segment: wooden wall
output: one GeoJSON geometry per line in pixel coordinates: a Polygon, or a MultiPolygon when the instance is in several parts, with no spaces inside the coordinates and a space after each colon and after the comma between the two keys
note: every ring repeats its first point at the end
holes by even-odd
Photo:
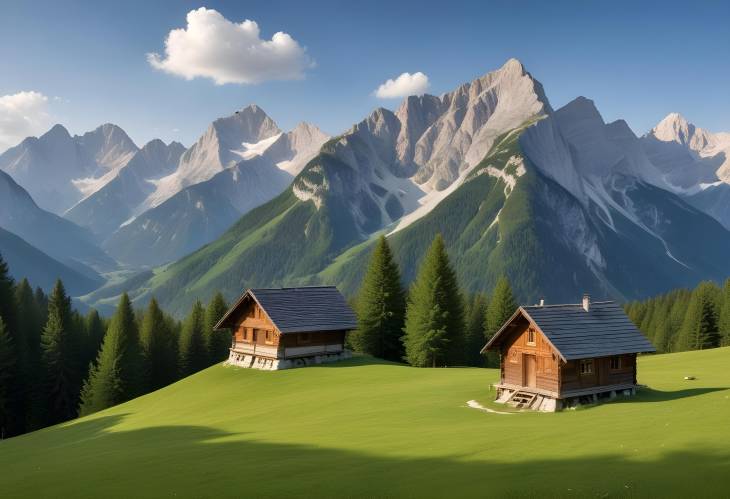
{"type": "Polygon", "coordinates": [[[236,350],[245,353],[252,353],[255,345],[257,355],[269,356],[279,358],[316,355],[320,353],[330,353],[344,350],[345,331],[316,331],[308,333],[293,333],[281,334],[256,302],[250,300],[239,308],[239,315],[236,319],[233,334],[236,345],[236,350]],[[266,335],[267,331],[271,340],[267,342],[266,335]],[[249,335],[245,334],[248,329],[249,335]]]}
{"type": "MultiPolygon", "coordinates": [[[[234,332],[234,337],[236,342],[241,342],[248,343],[245,339],[245,334],[246,329],[250,329],[252,334],[255,329],[256,335],[249,334],[249,339],[254,340],[257,345],[269,345],[278,346],[280,339],[280,335],[272,322],[268,319],[266,315],[255,302],[251,301],[240,308],[239,316],[235,322],[236,326],[234,332]],[[270,336],[271,342],[266,343],[266,331],[270,331],[270,336]]],[[[254,344],[254,341],[249,342],[254,344]]]]}
{"type": "Polygon", "coordinates": [[[561,370],[562,392],[608,385],[627,384],[635,384],[636,360],[636,354],[619,355],[620,361],[620,369],[611,369],[611,357],[597,358],[593,359],[593,372],[590,374],[580,374],[580,360],[569,361],[563,365],[561,370]]]}
{"type": "Polygon", "coordinates": [[[502,383],[524,386],[525,355],[534,355],[536,359],[536,388],[555,392],[559,392],[559,371],[558,367],[559,357],[539,330],[535,331],[535,345],[528,344],[528,334],[529,322],[523,318],[515,321],[513,329],[503,344],[501,367],[502,367],[502,383]]]}

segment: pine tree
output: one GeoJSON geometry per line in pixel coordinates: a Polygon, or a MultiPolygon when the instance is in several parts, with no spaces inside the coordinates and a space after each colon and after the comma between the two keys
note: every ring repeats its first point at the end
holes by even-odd
{"type": "Polygon", "coordinates": [[[0,439],[4,439],[9,433],[8,429],[14,425],[13,419],[16,417],[13,398],[14,388],[13,384],[16,378],[15,351],[11,336],[7,332],[3,319],[0,316],[0,439]]]}
{"type": "Polygon", "coordinates": [[[417,275],[409,296],[406,312],[404,344],[406,353],[405,358],[412,365],[421,367],[454,364],[462,361],[463,351],[463,337],[464,325],[462,300],[457,283],[455,274],[449,263],[442,237],[437,235],[427,253],[417,275]]]}
{"type": "Polygon", "coordinates": [[[206,346],[204,331],[204,309],[199,299],[194,305],[190,313],[184,323],[180,338],[179,357],[180,355],[180,372],[182,376],[188,376],[201,370],[208,366],[209,355],[206,346]]]}
{"type": "Polygon", "coordinates": [[[142,352],[144,383],[147,391],[153,391],[172,383],[177,379],[177,340],[170,328],[170,323],[165,317],[156,300],[152,298],[144,315],[140,333],[140,340],[142,352]]]}
{"type": "Polygon", "coordinates": [[[16,321],[17,313],[15,299],[15,285],[14,280],[10,275],[8,266],[0,253],[0,317],[3,319],[7,333],[12,337],[17,325],[16,321]]]}
{"type": "Polygon", "coordinates": [[[214,327],[227,311],[228,307],[222,294],[218,291],[214,296],[208,305],[205,311],[205,332],[207,340],[207,345],[210,356],[209,365],[218,363],[228,358],[231,345],[231,332],[227,330],[214,331],[214,327]]]}
{"type": "Polygon", "coordinates": [[[82,391],[79,415],[86,415],[126,401],[142,393],[141,381],[141,369],[142,365],[137,326],[129,298],[125,292],[121,298],[103,341],[101,349],[95,363],[91,369],[82,391]]]}
{"type": "Polygon", "coordinates": [[[720,344],[723,346],[730,346],[730,278],[725,281],[723,288],[720,310],[720,315],[718,323],[718,330],[720,337],[720,344]]]}
{"type": "MultiPolygon", "coordinates": [[[[514,298],[509,281],[506,276],[502,276],[498,280],[493,291],[492,297],[489,303],[484,324],[484,338],[488,342],[492,337],[513,314],[517,308],[517,304],[514,298]]],[[[497,354],[490,352],[487,356],[487,365],[494,368],[498,363],[497,354]]]]}
{"type": "Polygon", "coordinates": [[[44,375],[44,394],[46,423],[50,425],[75,417],[78,400],[78,384],[79,374],[77,370],[78,358],[78,352],[74,351],[76,342],[73,337],[70,299],[66,294],[63,284],[59,279],[55,285],[48,302],[48,318],[41,337],[42,360],[44,375]]]}
{"type": "Polygon", "coordinates": [[[356,301],[356,309],[359,326],[351,338],[353,347],[358,351],[377,357],[393,361],[402,361],[404,353],[402,338],[405,315],[405,294],[401,284],[400,272],[385,237],[381,236],[373,252],[356,301]]]}
{"type": "Polygon", "coordinates": [[[484,329],[484,323],[486,319],[488,304],[488,300],[487,296],[481,293],[476,293],[473,296],[467,308],[466,318],[465,339],[465,360],[467,365],[476,366],[483,366],[485,363],[485,358],[480,352],[485,344],[484,329]]]}
{"type": "Polygon", "coordinates": [[[32,289],[27,279],[23,279],[15,288],[15,299],[17,306],[17,325],[14,337],[16,362],[18,369],[19,377],[15,383],[15,387],[19,395],[18,402],[22,407],[24,417],[22,430],[39,427],[40,409],[38,405],[41,395],[41,356],[40,343],[42,324],[39,320],[40,312],[37,308],[32,289]]]}
{"type": "Polygon", "coordinates": [[[99,314],[95,309],[91,309],[87,314],[84,321],[85,339],[85,351],[84,366],[85,368],[96,359],[102,344],[106,330],[103,322],[99,314]]]}
{"type": "Polygon", "coordinates": [[[36,304],[36,307],[39,312],[38,320],[41,325],[45,325],[48,319],[48,298],[40,287],[36,287],[34,293],[34,300],[36,304]]]}
{"type": "Polygon", "coordinates": [[[705,282],[699,284],[692,293],[685,318],[676,340],[675,351],[698,350],[717,346],[719,337],[718,332],[718,318],[716,297],[711,283],[705,282]]]}

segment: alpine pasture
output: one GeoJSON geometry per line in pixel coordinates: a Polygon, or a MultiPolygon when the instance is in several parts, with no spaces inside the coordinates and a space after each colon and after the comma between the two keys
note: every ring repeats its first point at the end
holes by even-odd
{"type": "Polygon", "coordinates": [[[730,369],[730,347],[639,358],[639,383],[649,385],[634,397],[552,414],[528,412],[496,414],[466,407],[472,398],[488,408],[505,410],[491,401],[494,394],[488,386],[499,377],[496,370],[473,368],[423,369],[379,362],[363,357],[325,366],[270,372],[216,365],[165,388],[101,412],[0,443],[0,467],[2,471],[1,497],[262,497],[287,495],[305,497],[391,496],[410,497],[688,497],[726,496],[730,482],[730,369]]]}

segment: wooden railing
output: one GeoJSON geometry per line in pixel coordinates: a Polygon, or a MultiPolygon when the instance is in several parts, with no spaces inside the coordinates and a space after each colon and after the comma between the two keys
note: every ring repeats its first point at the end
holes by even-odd
{"type": "Polygon", "coordinates": [[[277,357],[279,347],[271,345],[261,345],[252,343],[240,342],[233,342],[232,348],[235,352],[253,355],[260,355],[270,357],[277,357]]]}

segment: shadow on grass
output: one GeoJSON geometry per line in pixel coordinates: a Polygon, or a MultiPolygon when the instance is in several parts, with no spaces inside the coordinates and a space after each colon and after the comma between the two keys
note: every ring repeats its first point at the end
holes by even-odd
{"type": "Polygon", "coordinates": [[[322,497],[695,497],[725,496],[730,485],[730,450],[710,450],[665,453],[656,459],[637,459],[631,451],[621,455],[580,455],[534,460],[527,445],[522,456],[511,455],[512,463],[489,459],[489,449],[477,455],[430,456],[439,451],[425,443],[417,448],[402,449],[397,456],[386,456],[349,450],[250,440],[246,434],[233,434],[202,426],[165,426],[123,431],[113,427],[124,421],[122,416],[111,416],[77,423],[53,432],[39,432],[0,445],[0,467],[3,471],[3,497],[47,497],[62,498],[107,497],[322,497]]]}
{"type": "Polygon", "coordinates": [[[670,391],[661,391],[646,387],[642,387],[638,389],[636,398],[637,402],[662,402],[671,401],[679,399],[693,397],[730,389],[730,387],[701,387],[670,391]]]}

